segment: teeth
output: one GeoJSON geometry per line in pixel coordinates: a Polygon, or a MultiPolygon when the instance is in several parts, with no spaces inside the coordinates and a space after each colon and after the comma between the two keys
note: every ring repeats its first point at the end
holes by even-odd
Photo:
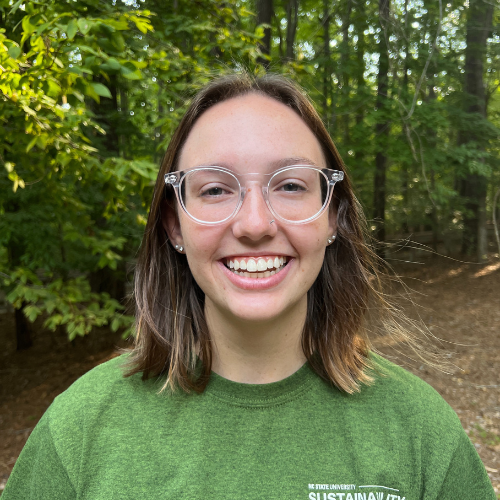
{"type": "Polygon", "coordinates": [[[247,270],[250,272],[256,272],[258,269],[257,263],[252,259],[250,259],[247,263],[247,270]]]}
{"type": "Polygon", "coordinates": [[[269,277],[280,271],[283,267],[287,260],[286,257],[270,257],[266,259],[264,258],[249,258],[247,261],[245,258],[235,259],[226,259],[226,266],[230,269],[232,269],[235,274],[246,277],[255,279],[269,277]]]}
{"type": "Polygon", "coordinates": [[[266,271],[267,269],[267,263],[265,259],[259,258],[257,264],[257,270],[260,271],[266,271]]]}

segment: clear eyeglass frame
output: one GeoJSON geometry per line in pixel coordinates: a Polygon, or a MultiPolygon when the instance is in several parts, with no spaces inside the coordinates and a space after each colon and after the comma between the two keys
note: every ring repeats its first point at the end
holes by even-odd
{"type": "Polygon", "coordinates": [[[164,179],[166,185],[170,186],[174,189],[178,203],[189,218],[199,224],[211,226],[226,223],[236,216],[240,209],[243,203],[247,188],[241,185],[239,178],[243,177],[254,176],[269,177],[268,185],[261,185],[264,200],[271,214],[277,219],[285,223],[297,225],[309,223],[315,220],[321,216],[330,204],[335,184],[344,179],[344,172],[342,171],[318,167],[308,164],[296,164],[283,167],[269,174],[254,173],[238,174],[226,168],[217,166],[199,166],[188,170],[171,172],[165,174],[164,179]],[[317,171],[324,176],[327,182],[328,190],[322,208],[314,215],[306,219],[298,221],[290,220],[284,218],[275,212],[269,199],[269,187],[274,177],[286,171],[297,167],[306,168],[317,171]],[[231,215],[220,221],[213,222],[200,220],[189,213],[185,206],[180,193],[181,186],[185,176],[195,171],[204,169],[216,170],[229,174],[237,181],[239,188],[239,198],[235,208],[231,215]]]}

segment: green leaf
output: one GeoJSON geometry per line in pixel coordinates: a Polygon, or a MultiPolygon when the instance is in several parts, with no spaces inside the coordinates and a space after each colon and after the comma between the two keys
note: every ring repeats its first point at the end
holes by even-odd
{"type": "Polygon", "coordinates": [[[39,148],[43,150],[45,150],[49,136],[46,134],[41,134],[41,135],[37,137],[37,141],[36,143],[39,148]]]}
{"type": "Polygon", "coordinates": [[[35,136],[30,142],[26,148],[26,152],[28,152],[34,147],[37,142],[38,138],[38,136],[35,136]]]}
{"type": "Polygon", "coordinates": [[[112,33],[110,38],[113,46],[118,52],[123,52],[125,48],[125,42],[123,37],[119,32],[116,32],[112,33]]]}
{"type": "Polygon", "coordinates": [[[73,73],[79,75],[88,74],[92,75],[93,73],[90,69],[86,68],[83,68],[79,66],[74,66],[70,68],[68,68],[68,72],[73,73]]]}
{"type": "Polygon", "coordinates": [[[25,0],[18,0],[12,7],[12,8],[9,13],[9,15],[11,15],[15,13],[20,6],[25,0]]]}
{"type": "Polygon", "coordinates": [[[121,66],[121,75],[130,80],[137,80],[142,79],[142,74],[140,70],[136,69],[134,65],[130,63],[126,63],[126,64],[121,66]]]}
{"type": "Polygon", "coordinates": [[[8,53],[11,58],[16,59],[20,56],[21,52],[21,48],[19,46],[15,45],[14,45],[9,48],[8,53]]]}
{"type": "Polygon", "coordinates": [[[149,21],[134,17],[133,21],[134,21],[136,26],[142,33],[147,34],[148,30],[152,30],[152,27],[149,21]]]}
{"type": "Polygon", "coordinates": [[[25,16],[22,21],[23,35],[20,42],[21,47],[27,39],[30,38],[31,34],[35,31],[36,27],[36,25],[31,24],[31,17],[29,16],[25,16]]]}
{"type": "Polygon", "coordinates": [[[104,85],[100,83],[91,83],[91,85],[95,93],[100,96],[110,98],[112,97],[111,93],[108,88],[104,85]]]}
{"type": "Polygon", "coordinates": [[[76,19],[71,19],[73,20],[70,20],[67,26],[67,35],[69,41],[73,40],[78,30],[78,25],[76,19]]]}
{"type": "Polygon", "coordinates": [[[32,24],[31,21],[31,16],[25,16],[22,21],[22,27],[25,34],[29,34],[33,33],[36,29],[36,25],[32,24]]]}
{"type": "Polygon", "coordinates": [[[34,322],[38,316],[41,312],[40,308],[33,305],[30,305],[25,307],[23,311],[25,316],[29,319],[30,322],[34,322]]]}
{"type": "Polygon", "coordinates": [[[98,103],[100,103],[100,97],[96,92],[93,87],[93,83],[89,83],[85,88],[85,94],[93,99],[98,103]]]}
{"type": "Polygon", "coordinates": [[[110,57],[111,58],[107,59],[105,63],[101,65],[101,69],[103,69],[107,71],[110,70],[114,71],[118,71],[121,69],[121,65],[117,59],[110,57]]]}
{"type": "Polygon", "coordinates": [[[88,20],[84,18],[80,18],[77,22],[79,28],[81,33],[84,35],[85,35],[89,32],[91,28],[91,24],[88,20]]]}

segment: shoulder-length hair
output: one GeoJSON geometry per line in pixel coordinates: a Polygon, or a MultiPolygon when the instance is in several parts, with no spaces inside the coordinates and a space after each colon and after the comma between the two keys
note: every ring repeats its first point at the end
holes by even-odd
{"type": "Polygon", "coordinates": [[[370,383],[369,342],[365,326],[369,305],[375,300],[382,308],[387,306],[378,288],[379,281],[374,255],[364,242],[365,221],[343,162],[319,115],[305,93],[295,84],[282,76],[270,75],[255,77],[245,74],[234,74],[215,79],[196,94],[173,136],[163,159],[156,183],[149,215],[135,273],[136,331],[135,346],[131,354],[128,375],[142,373],[143,379],[161,375],[166,376],[165,387],[203,392],[210,376],[212,357],[211,341],[204,314],[204,294],[193,278],[185,256],[177,252],[168,242],[162,223],[162,205],[176,203],[172,192],[164,183],[164,174],[176,170],[179,157],[188,135],[199,117],[209,108],[223,101],[251,93],[255,93],[270,97],[289,107],[299,115],[311,130],[321,145],[328,168],[345,171],[344,180],[336,184],[330,209],[337,212],[337,238],[334,244],[327,247],[321,271],[308,293],[307,312],[301,343],[305,357],[318,375],[348,393],[358,391],[361,383],[370,383]]]}

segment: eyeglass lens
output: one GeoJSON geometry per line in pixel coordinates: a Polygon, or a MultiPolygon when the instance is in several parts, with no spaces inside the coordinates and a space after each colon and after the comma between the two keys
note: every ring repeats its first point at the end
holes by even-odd
{"type": "MultiPolygon", "coordinates": [[[[274,212],[283,219],[295,222],[303,221],[313,217],[321,211],[328,198],[329,190],[328,180],[322,172],[316,169],[308,167],[292,167],[276,173],[269,182],[268,189],[268,200],[274,212]]],[[[182,203],[187,212],[193,217],[198,220],[211,223],[220,222],[230,217],[237,208],[240,198],[240,184],[237,178],[230,173],[221,170],[209,168],[201,168],[188,173],[182,179],[179,191],[182,203]]]]}

